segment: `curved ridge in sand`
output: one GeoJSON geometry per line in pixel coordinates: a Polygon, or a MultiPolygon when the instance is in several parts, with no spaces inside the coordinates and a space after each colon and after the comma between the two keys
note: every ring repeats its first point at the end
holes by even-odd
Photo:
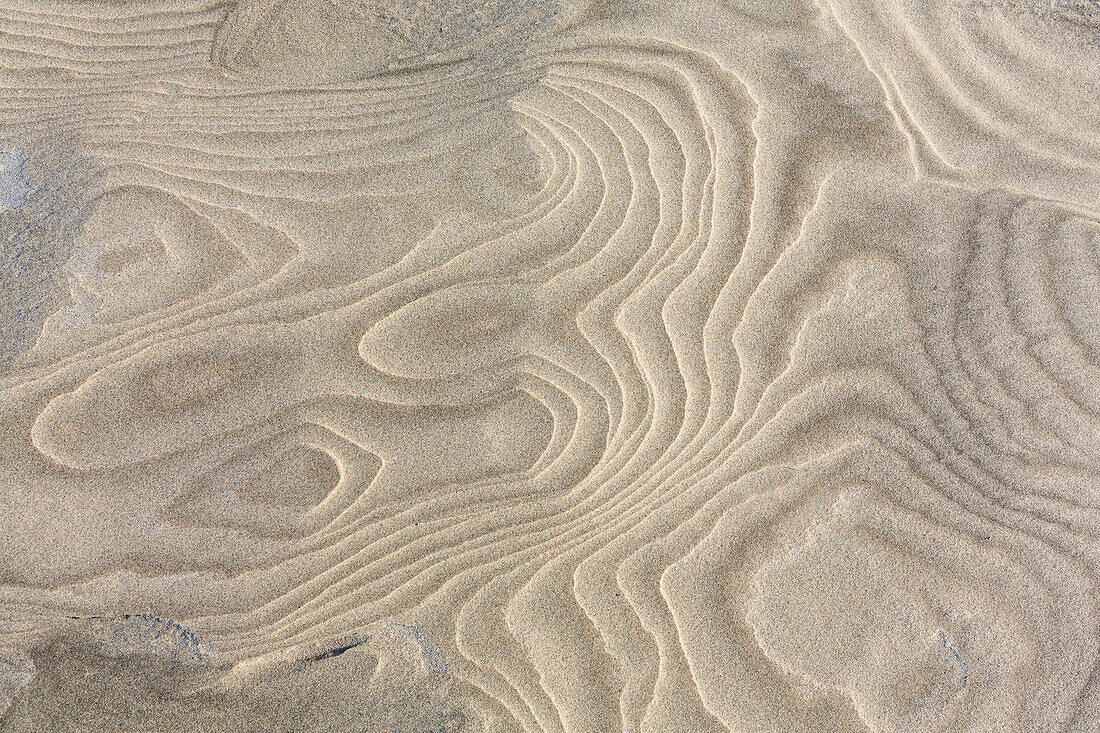
{"type": "Polygon", "coordinates": [[[5,244],[3,388],[0,392],[0,730],[132,730],[379,730],[695,733],[729,731],[1093,731],[1098,723],[1096,540],[1100,405],[1100,208],[1096,96],[1100,10],[1094,2],[880,2],[663,4],[358,0],[103,3],[11,0],[0,5],[0,227],[5,244]]]}

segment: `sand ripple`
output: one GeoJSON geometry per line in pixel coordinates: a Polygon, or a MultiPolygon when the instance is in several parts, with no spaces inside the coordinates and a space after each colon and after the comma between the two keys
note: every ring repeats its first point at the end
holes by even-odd
{"type": "Polygon", "coordinates": [[[0,234],[4,235],[3,378],[0,400],[0,729],[292,730],[645,732],[800,731],[1092,731],[1100,721],[1095,547],[1100,534],[1100,180],[1096,3],[831,1],[817,4],[464,2],[383,0],[99,3],[25,0],[0,4],[0,234]]]}

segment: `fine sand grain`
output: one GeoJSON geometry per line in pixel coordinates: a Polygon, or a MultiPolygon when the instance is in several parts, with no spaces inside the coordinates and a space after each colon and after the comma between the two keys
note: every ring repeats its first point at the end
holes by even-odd
{"type": "Polygon", "coordinates": [[[0,732],[322,733],[1096,733],[1100,722],[1100,1],[1059,0],[0,0],[0,732]]]}

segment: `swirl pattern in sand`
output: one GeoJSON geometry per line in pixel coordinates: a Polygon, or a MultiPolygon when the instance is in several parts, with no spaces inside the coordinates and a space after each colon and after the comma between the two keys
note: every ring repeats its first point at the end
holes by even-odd
{"type": "Polygon", "coordinates": [[[0,731],[291,731],[645,733],[1095,731],[1100,724],[1100,555],[1100,6],[1096,2],[835,0],[817,2],[561,0],[0,0],[0,304],[0,731]]]}

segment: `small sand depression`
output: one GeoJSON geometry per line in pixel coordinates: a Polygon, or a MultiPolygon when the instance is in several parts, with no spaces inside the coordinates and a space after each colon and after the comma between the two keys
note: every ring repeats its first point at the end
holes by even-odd
{"type": "Polygon", "coordinates": [[[228,0],[0,0],[0,731],[383,733],[1092,733],[1100,728],[1097,537],[1100,529],[1100,6],[1095,0],[228,0]]]}

